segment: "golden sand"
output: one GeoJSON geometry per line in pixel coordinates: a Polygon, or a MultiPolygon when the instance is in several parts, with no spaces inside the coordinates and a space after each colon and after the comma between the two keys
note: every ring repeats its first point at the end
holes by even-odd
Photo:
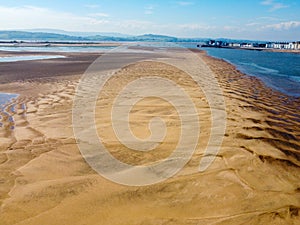
{"type": "MultiPolygon", "coordinates": [[[[0,130],[0,225],[45,225],[122,224],[126,225],[145,224],[185,224],[300,224],[300,130],[299,99],[292,99],[268,89],[259,80],[241,74],[232,66],[220,60],[213,59],[201,53],[200,57],[212,70],[218,79],[225,97],[227,116],[227,125],[226,134],[220,152],[212,165],[204,172],[198,172],[199,162],[209,137],[209,129],[211,125],[209,108],[201,90],[193,90],[192,97],[197,104],[202,129],[197,149],[192,158],[180,173],[164,182],[144,187],[130,187],[117,184],[105,179],[92,170],[80,154],[73,135],[72,124],[72,106],[75,90],[78,83],[78,76],[60,77],[46,82],[35,80],[0,85],[0,91],[15,92],[22,94],[15,102],[15,111],[9,105],[6,110],[15,118],[15,130],[10,129],[12,124],[4,115],[1,121],[5,124],[0,130]]],[[[132,112],[133,132],[143,138],[150,134],[145,122],[154,110],[167,120],[168,132],[167,141],[160,145],[158,150],[144,155],[140,153],[132,153],[117,142],[109,125],[109,114],[100,106],[111,103],[110,99],[122,84],[141,75],[157,73],[177,79],[179,84],[189,88],[192,84],[182,79],[187,75],[173,66],[150,61],[136,63],[121,70],[116,77],[112,78],[104,91],[107,95],[107,99],[99,99],[96,116],[97,128],[107,147],[116,158],[131,164],[143,164],[168,156],[179,135],[176,111],[167,103],[155,98],[147,98],[137,104],[132,112]]]]}

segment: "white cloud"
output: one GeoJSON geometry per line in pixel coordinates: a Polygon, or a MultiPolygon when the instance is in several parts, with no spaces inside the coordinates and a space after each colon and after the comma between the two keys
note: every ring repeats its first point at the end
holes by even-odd
{"type": "Polygon", "coordinates": [[[259,17],[255,19],[256,21],[258,20],[267,21],[265,20],[270,21],[277,21],[281,20],[281,19],[274,17],[262,16],[264,17],[259,17]]]}
{"type": "Polygon", "coordinates": [[[100,12],[98,13],[94,13],[88,14],[89,16],[94,17],[109,17],[109,14],[100,12]]]}
{"type": "Polygon", "coordinates": [[[289,7],[289,6],[279,2],[277,2],[273,0],[265,0],[260,3],[263,5],[269,6],[272,7],[268,10],[270,11],[274,11],[285,8],[289,7]]]}
{"type": "Polygon", "coordinates": [[[194,2],[182,1],[176,3],[181,6],[185,6],[194,5],[194,2]]]}
{"type": "MultiPolygon", "coordinates": [[[[107,14],[102,12],[84,15],[78,15],[71,13],[58,11],[46,8],[42,8],[33,6],[13,7],[8,7],[0,6],[1,24],[0,29],[4,30],[45,28],[50,29],[60,29],[70,31],[93,32],[97,31],[106,32],[116,32],[137,35],[145,33],[149,33],[164,34],[176,36],[201,36],[202,32],[213,29],[209,26],[204,24],[178,24],[156,23],[149,21],[137,20],[128,20],[116,19],[112,20],[107,14]]],[[[154,10],[156,6],[149,6],[146,7],[150,10],[154,10]]]]}
{"type": "Polygon", "coordinates": [[[247,23],[246,26],[256,26],[260,25],[260,23],[254,22],[250,22],[252,23],[247,23]]]}
{"type": "Polygon", "coordinates": [[[291,29],[300,27],[300,21],[290,21],[286,22],[282,22],[280,23],[267,25],[262,28],[268,29],[270,28],[276,30],[289,30],[291,29]]]}
{"type": "Polygon", "coordinates": [[[60,29],[64,29],[76,31],[81,31],[79,30],[88,31],[93,31],[98,27],[94,25],[107,24],[109,20],[99,19],[89,16],[81,16],[66,12],[55,11],[50,9],[32,6],[14,7],[6,7],[0,6],[1,24],[1,29],[24,29],[41,28],[60,29]]]}
{"type": "MultiPolygon", "coordinates": [[[[44,28],[53,29],[60,29],[69,31],[94,32],[117,32],[126,34],[137,35],[148,33],[163,34],[181,37],[219,37],[263,39],[290,39],[292,40],[300,35],[300,21],[282,21],[278,19],[268,18],[259,18],[256,20],[248,21],[248,25],[236,24],[229,24],[225,26],[218,23],[218,21],[203,23],[199,22],[191,23],[162,23],[150,21],[145,21],[136,19],[132,20],[112,19],[109,15],[104,12],[97,12],[84,15],[79,15],[72,13],[59,11],[51,9],[32,6],[14,7],[8,7],[0,6],[1,24],[0,29],[5,30],[44,28]],[[286,32],[279,32],[283,30],[286,32]]],[[[153,12],[158,6],[149,5],[144,8],[153,12]]]]}
{"type": "Polygon", "coordinates": [[[96,31],[107,32],[118,32],[128,34],[133,34],[154,33],[165,32],[168,28],[161,29],[162,25],[147,21],[138,20],[134,20],[110,19],[106,13],[98,13],[83,15],[78,15],[71,13],[58,11],[46,8],[42,8],[33,6],[13,7],[8,7],[0,6],[1,24],[0,30],[3,30],[45,28],[52,29],[60,29],[70,31],[92,32],[96,31]]]}
{"type": "Polygon", "coordinates": [[[257,27],[259,29],[266,25],[267,25],[271,22],[275,22],[275,21],[279,22],[283,20],[275,17],[269,17],[265,16],[263,17],[259,17],[249,20],[245,25],[245,26],[252,27],[257,27]]]}

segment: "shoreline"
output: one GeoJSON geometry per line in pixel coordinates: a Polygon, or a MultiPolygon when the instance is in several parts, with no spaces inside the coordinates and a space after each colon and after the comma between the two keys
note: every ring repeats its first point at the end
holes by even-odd
{"type": "MultiPolygon", "coordinates": [[[[197,102],[197,107],[201,121],[201,137],[198,148],[190,161],[178,174],[162,183],[141,187],[127,187],[110,182],[93,171],[83,159],[77,147],[72,128],[72,107],[75,91],[82,74],[97,55],[93,54],[73,54],[67,59],[59,59],[11,64],[0,65],[0,69],[7,71],[11,74],[0,76],[0,91],[15,91],[21,95],[18,99],[7,107],[7,111],[14,119],[13,123],[3,114],[4,129],[0,129],[0,177],[4,177],[0,187],[0,221],[5,225],[19,224],[34,225],[43,224],[48,225],[65,223],[74,225],[87,224],[95,225],[99,223],[116,225],[127,224],[174,224],[178,225],[221,224],[231,225],[238,224],[292,224],[299,221],[300,207],[299,195],[300,185],[300,99],[293,99],[269,88],[259,79],[242,73],[225,61],[208,56],[204,51],[194,50],[199,56],[199,63],[208,66],[218,80],[226,103],[227,127],[222,146],[213,164],[205,172],[199,173],[198,167],[210,133],[210,109],[202,92],[193,91],[193,101],[197,102]],[[27,70],[17,77],[14,73],[27,70]],[[44,70],[36,70],[42,66],[44,70]],[[15,130],[9,129],[13,125],[15,130]]],[[[110,94],[138,75],[151,74],[164,74],[171,77],[184,87],[191,87],[191,83],[186,82],[185,74],[169,65],[149,61],[132,64],[121,70],[106,91],[103,104],[98,105],[100,110],[105,110],[105,101],[110,101],[114,96],[110,94]]],[[[109,116],[95,122],[103,125],[105,140],[112,154],[130,163],[151,159],[153,155],[148,158],[130,157],[109,133],[109,116]]],[[[133,128],[140,129],[138,125],[147,122],[145,117],[153,113],[152,107],[143,107],[134,109],[138,113],[134,119],[133,128]]],[[[178,127],[176,121],[170,120],[168,124],[172,133],[168,145],[163,145],[159,156],[164,156],[175,142],[178,127]]],[[[159,106],[159,110],[164,116],[176,113],[156,99],[146,99],[143,104],[150,106],[159,106]]],[[[142,129],[141,134],[147,134],[147,129],[142,129]]]]}
{"type": "MultiPolygon", "coordinates": [[[[268,73],[262,73],[258,70],[259,71],[251,71],[251,68],[244,67],[242,64],[246,64],[245,62],[240,64],[237,62],[235,63],[230,60],[235,60],[233,59],[229,59],[223,58],[217,54],[216,55],[218,56],[211,56],[208,51],[207,49],[202,49],[199,51],[205,51],[208,56],[213,57],[216,59],[219,59],[229,64],[234,66],[236,70],[248,76],[254,77],[264,83],[264,84],[267,88],[271,88],[274,92],[278,92],[291,98],[299,99],[300,98],[300,94],[298,90],[299,82],[292,80],[291,80],[290,76],[286,76],[287,78],[286,80],[275,74],[273,78],[272,75],[271,77],[272,73],[271,71],[267,76],[264,75],[268,73]]],[[[256,65],[260,62],[255,62],[254,65],[255,65],[259,68],[264,68],[269,70],[273,70],[279,72],[278,68],[275,69],[271,67],[270,69],[267,65],[267,68],[256,65]]],[[[291,75],[292,78],[295,75],[291,75]]]]}
{"type": "Polygon", "coordinates": [[[298,102],[300,102],[300,97],[289,95],[276,89],[269,86],[262,80],[258,77],[257,76],[248,74],[238,69],[238,67],[229,61],[224,59],[219,58],[212,56],[210,56],[205,50],[201,50],[203,55],[204,53],[204,58],[210,59],[216,63],[220,62],[223,63],[227,64],[230,67],[232,67],[232,70],[235,71],[242,77],[244,76],[251,80],[253,80],[254,83],[259,83],[259,86],[261,86],[263,90],[264,90],[269,93],[272,93],[272,95],[276,96],[279,98],[289,99],[294,100],[298,102]]]}
{"type": "MultiPolygon", "coordinates": [[[[69,41],[38,41],[34,42],[28,41],[17,42],[9,41],[0,41],[0,47],[117,47],[123,44],[130,43],[130,41],[120,42],[110,42],[112,41],[104,42],[98,42],[94,41],[88,42],[79,42],[73,41],[75,42],[69,41]]],[[[203,46],[199,48],[201,49],[203,47],[215,48],[236,49],[254,51],[255,51],[278,52],[300,54],[300,50],[298,49],[282,49],[270,48],[248,47],[235,47],[223,46],[219,46],[201,45],[203,46]]],[[[195,48],[197,47],[196,43],[198,42],[194,42],[195,44],[195,48]]],[[[183,42],[178,42],[179,44],[183,42]]]]}
{"type": "Polygon", "coordinates": [[[0,41],[0,47],[117,47],[121,45],[121,43],[117,42],[70,42],[64,41],[60,42],[60,41],[55,42],[47,41],[37,42],[20,42],[16,43],[9,41],[0,41]]]}
{"type": "MultiPolygon", "coordinates": [[[[0,49],[0,57],[3,56],[3,57],[10,56],[16,56],[37,55],[59,55],[63,56],[67,59],[74,57],[81,56],[79,55],[94,56],[98,56],[98,57],[103,53],[99,52],[46,52],[34,51],[30,52],[24,51],[17,52],[13,51],[1,51],[0,49]]],[[[248,74],[239,70],[236,65],[235,65],[229,61],[224,59],[219,59],[221,60],[226,62],[229,64],[234,66],[236,70],[247,76],[254,77],[264,83],[260,78],[254,75],[248,74]]],[[[295,96],[287,94],[275,88],[271,87],[266,84],[265,84],[267,88],[271,88],[274,91],[276,91],[282,94],[282,95],[286,95],[290,97],[291,98],[299,99],[300,97],[295,96]]],[[[196,48],[194,49],[189,49],[192,51],[202,51],[206,52],[207,51],[203,49],[196,48]]],[[[256,51],[255,49],[237,48],[230,48],[232,49],[251,50],[256,51]]],[[[279,50],[274,51],[272,50],[271,52],[288,52],[285,50],[279,50]]],[[[215,58],[217,57],[209,56],[207,52],[207,56],[217,59],[219,58],[215,58]]],[[[265,51],[270,52],[269,50],[262,50],[265,51]]],[[[20,61],[21,65],[23,61],[20,61]]],[[[49,77],[50,77],[54,75],[50,75],[49,77]]],[[[293,52],[289,52],[287,53],[291,53],[293,52]]],[[[289,51],[294,51],[292,50],[291,50],[289,51]]],[[[2,83],[1,80],[0,83],[2,83]]]]}
{"type": "MultiPolygon", "coordinates": [[[[232,49],[241,50],[256,51],[273,52],[287,53],[300,54],[300,50],[290,49],[281,49],[265,48],[249,48],[233,47],[219,47],[209,46],[205,46],[203,47],[213,48],[217,48],[232,49]]],[[[200,49],[201,51],[201,48],[200,49]]]]}

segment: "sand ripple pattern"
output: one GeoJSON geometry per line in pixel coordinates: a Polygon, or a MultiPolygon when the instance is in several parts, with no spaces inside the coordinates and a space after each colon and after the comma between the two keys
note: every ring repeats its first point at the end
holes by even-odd
{"type": "Polygon", "coordinates": [[[128,65],[139,61],[152,60],[173,66],[189,75],[189,79],[194,81],[194,85],[203,91],[211,109],[211,117],[212,123],[211,134],[205,154],[201,160],[199,170],[205,171],[217,155],[225,132],[226,120],[225,104],[222,93],[214,76],[207,66],[200,59],[197,55],[188,50],[178,51],[165,49],[142,51],[131,47],[123,46],[103,55],[91,65],[81,80],[75,97],[73,111],[73,120],[74,132],[77,139],[79,148],[83,156],[93,169],[103,176],[117,183],[133,186],[141,186],[161,182],[179,172],[192,156],[198,144],[200,129],[199,118],[196,107],[191,98],[179,84],[160,75],[141,77],[128,83],[115,97],[111,111],[111,122],[119,142],[131,149],[137,151],[149,151],[154,149],[163,142],[166,135],[166,128],[163,120],[155,116],[151,119],[149,124],[150,136],[144,139],[137,138],[130,128],[130,114],[133,108],[138,102],[147,97],[158,98],[171,104],[176,110],[180,118],[180,136],[177,146],[166,159],[147,165],[132,165],[119,161],[107,151],[98,134],[94,119],[95,115],[95,104],[99,95],[106,84],[119,70],[128,65]]]}

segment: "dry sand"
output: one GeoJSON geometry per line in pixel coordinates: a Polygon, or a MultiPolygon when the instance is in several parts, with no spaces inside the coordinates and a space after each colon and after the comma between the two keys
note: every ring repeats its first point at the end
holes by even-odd
{"type": "MultiPolygon", "coordinates": [[[[119,185],[106,180],[91,169],[80,154],[73,135],[72,126],[72,103],[79,76],[94,56],[77,67],[78,71],[71,76],[73,66],[78,66],[78,55],[72,59],[68,58],[66,68],[62,59],[31,62],[23,76],[13,76],[14,72],[12,64],[3,64],[0,68],[0,91],[18,93],[22,95],[5,109],[14,118],[14,122],[9,121],[7,116],[1,113],[3,126],[0,130],[0,225],[45,225],[122,224],[126,225],[143,224],[186,224],[300,224],[300,117],[299,112],[300,100],[291,98],[267,88],[256,78],[245,76],[226,62],[208,57],[204,53],[200,54],[199,64],[206,63],[216,75],[224,94],[228,119],[226,133],[220,152],[212,165],[204,172],[198,172],[199,163],[209,136],[210,118],[210,111],[201,90],[191,92],[193,101],[197,103],[202,130],[197,150],[190,161],[179,174],[161,183],[144,187],[131,187],[119,185]],[[34,70],[43,64],[47,66],[51,61],[53,70],[47,76],[34,70]],[[3,70],[8,71],[13,77],[4,74],[3,70]],[[10,126],[16,126],[13,131],[10,126]]],[[[106,145],[114,156],[127,163],[142,164],[166,157],[178,140],[178,118],[172,107],[159,99],[148,98],[138,104],[134,109],[132,117],[132,129],[143,138],[150,132],[145,128],[147,116],[156,113],[165,117],[171,135],[167,136],[167,141],[160,145],[159,150],[145,155],[131,153],[116,141],[109,126],[109,116],[105,114],[102,119],[96,116],[99,133],[103,135],[106,145]]],[[[106,112],[101,106],[109,103],[114,92],[124,83],[141,75],[159,73],[169,77],[178,78],[178,83],[186,87],[193,86],[183,78],[187,75],[174,67],[156,62],[142,62],[123,68],[104,91],[108,99],[98,99],[99,115],[106,112]]],[[[25,68],[27,63],[17,63],[16,69],[25,68]]]]}

